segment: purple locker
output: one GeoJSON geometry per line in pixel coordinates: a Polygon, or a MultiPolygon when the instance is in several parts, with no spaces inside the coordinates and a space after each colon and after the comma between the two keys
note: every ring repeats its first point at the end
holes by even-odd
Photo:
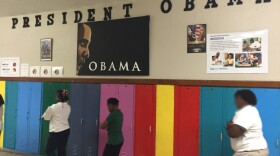
{"type": "MultiPolygon", "coordinates": [[[[132,156],[133,154],[133,145],[134,147],[133,139],[134,135],[133,131],[134,125],[134,85],[118,85],[104,84],[102,85],[101,86],[101,91],[100,118],[100,122],[102,122],[105,120],[109,113],[107,109],[107,99],[113,97],[114,97],[118,98],[120,102],[119,106],[124,115],[123,131],[124,139],[124,144],[121,151],[120,156],[132,156]]],[[[107,131],[105,130],[100,130],[99,133],[99,149],[98,156],[102,156],[103,151],[107,141],[107,131]]]]}
{"type": "Polygon", "coordinates": [[[119,106],[124,115],[123,130],[124,140],[124,144],[121,151],[120,156],[133,156],[134,141],[134,93],[134,85],[119,85],[119,91],[118,95],[119,101],[119,106]]]}
{"type": "MultiPolygon", "coordinates": [[[[106,84],[102,84],[101,87],[101,91],[100,108],[100,121],[101,123],[106,120],[106,116],[107,117],[109,113],[107,107],[107,99],[112,97],[119,98],[117,97],[118,93],[118,85],[106,84]]],[[[107,131],[105,130],[101,130],[100,128],[99,133],[99,137],[98,156],[102,156],[103,152],[104,149],[107,141],[107,131]]]]}

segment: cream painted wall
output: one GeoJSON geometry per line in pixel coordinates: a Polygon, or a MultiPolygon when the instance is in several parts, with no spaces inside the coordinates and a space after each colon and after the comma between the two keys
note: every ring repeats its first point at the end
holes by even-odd
{"type": "MultiPolygon", "coordinates": [[[[185,0],[173,0],[173,10],[168,14],[163,14],[160,9],[161,0],[134,0],[130,16],[134,17],[147,15],[151,15],[150,44],[150,77],[128,77],[131,78],[175,79],[192,79],[215,80],[273,80],[277,81],[280,80],[280,54],[279,50],[280,22],[280,8],[280,0],[274,0],[270,3],[262,4],[255,4],[255,0],[244,0],[244,5],[227,7],[227,0],[216,0],[220,7],[212,9],[204,9],[207,0],[195,0],[196,8],[190,12],[183,12],[185,0]],[[186,26],[190,24],[202,24],[205,23],[208,25],[208,33],[238,32],[265,29],[269,30],[269,74],[206,74],[206,53],[202,54],[186,54],[186,26]]],[[[43,26],[35,28],[35,26],[24,30],[21,25],[16,29],[11,29],[11,17],[4,18],[0,19],[0,57],[6,57],[17,56],[21,57],[22,63],[29,63],[30,65],[49,66],[65,66],[65,77],[77,77],[75,74],[77,24],[73,24],[75,10],[81,10],[84,14],[84,22],[87,18],[87,9],[96,8],[96,13],[95,17],[97,21],[103,20],[104,15],[103,10],[103,6],[113,6],[113,10],[112,19],[123,18],[125,13],[122,8],[123,2],[103,5],[95,6],[89,6],[86,8],[78,8],[74,10],[66,10],[68,13],[68,25],[61,24],[62,18],[61,14],[64,10],[55,12],[55,24],[52,26],[46,26],[47,16],[50,12],[45,13],[41,13],[43,26]],[[40,38],[53,38],[54,42],[54,56],[52,62],[40,62],[39,55],[40,38]]],[[[31,17],[31,24],[34,25],[34,15],[26,15],[31,17]]],[[[126,77],[116,77],[119,78],[128,78],[126,77]]],[[[22,15],[17,17],[21,19],[22,15]]]]}

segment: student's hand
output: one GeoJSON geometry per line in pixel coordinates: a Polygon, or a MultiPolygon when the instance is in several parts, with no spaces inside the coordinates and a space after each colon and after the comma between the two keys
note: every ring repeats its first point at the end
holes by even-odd
{"type": "Polygon", "coordinates": [[[232,126],[233,125],[233,121],[231,120],[227,122],[227,127],[232,126]]]}

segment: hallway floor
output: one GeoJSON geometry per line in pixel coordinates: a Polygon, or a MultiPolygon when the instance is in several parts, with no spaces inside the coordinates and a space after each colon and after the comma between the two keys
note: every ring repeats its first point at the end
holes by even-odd
{"type": "Polygon", "coordinates": [[[17,152],[9,151],[11,150],[0,149],[0,156],[31,156],[33,155],[25,154],[17,152]]]}

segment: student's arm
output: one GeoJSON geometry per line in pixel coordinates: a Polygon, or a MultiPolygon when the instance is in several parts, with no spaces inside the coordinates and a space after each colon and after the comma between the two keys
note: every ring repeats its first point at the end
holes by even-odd
{"type": "Polygon", "coordinates": [[[53,113],[53,111],[51,107],[48,107],[47,109],[42,116],[43,119],[48,121],[51,120],[53,113]]]}
{"type": "Polygon", "coordinates": [[[246,131],[246,129],[238,125],[234,124],[228,124],[226,130],[227,128],[227,131],[228,135],[232,138],[238,138],[242,136],[243,136],[246,131]]]}
{"type": "Polygon", "coordinates": [[[101,125],[100,128],[103,129],[108,129],[109,123],[106,119],[101,125]]]}

